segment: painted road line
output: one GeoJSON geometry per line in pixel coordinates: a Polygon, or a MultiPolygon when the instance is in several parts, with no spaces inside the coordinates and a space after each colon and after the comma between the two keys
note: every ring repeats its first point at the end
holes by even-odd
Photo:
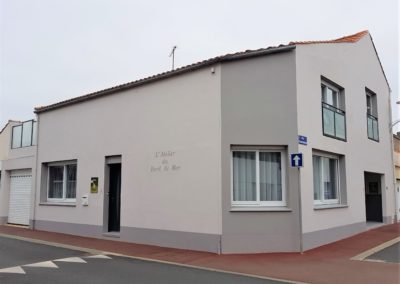
{"type": "Polygon", "coordinates": [[[351,258],[349,259],[353,260],[357,260],[362,261],[364,260],[371,255],[372,255],[398,242],[400,242],[400,237],[398,237],[396,238],[391,240],[377,246],[351,258]]]}
{"type": "Polygon", "coordinates": [[[110,259],[112,258],[106,255],[101,254],[99,255],[95,255],[87,256],[84,258],[97,259],[110,259]]]}
{"type": "Polygon", "coordinates": [[[382,263],[386,263],[386,261],[374,259],[364,259],[363,261],[375,262],[382,263]]]}
{"type": "Polygon", "coordinates": [[[67,258],[57,259],[53,261],[61,262],[65,262],[78,263],[87,263],[86,261],[79,257],[69,257],[67,258]]]}
{"type": "Polygon", "coordinates": [[[24,270],[19,266],[15,266],[17,267],[12,267],[8,268],[0,269],[0,273],[5,273],[22,274],[26,274],[24,270]]]}
{"type": "Polygon", "coordinates": [[[41,262],[30,264],[24,265],[22,266],[29,267],[33,267],[50,268],[58,268],[58,267],[54,262],[50,261],[43,261],[45,262],[41,262]]]}

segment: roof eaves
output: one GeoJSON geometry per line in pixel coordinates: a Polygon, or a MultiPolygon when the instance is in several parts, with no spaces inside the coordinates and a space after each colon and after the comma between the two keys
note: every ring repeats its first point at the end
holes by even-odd
{"type": "Polygon", "coordinates": [[[21,121],[13,120],[8,120],[8,121],[3,127],[0,131],[0,134],[4,131],[9,124],[14,123],[21,123],[21,121]]]}
{"type": "Polygon", "coordinates": [[[383,74],[390,92],[392,91],[392,90],[389,83],[388,79],[385,72],[381,61],[379,56],[375,45],[373,39],[371,35],[369,33],[370,40],[371,38],[372,45],[374,49],[376,55],[381,68],[383,74]]]}

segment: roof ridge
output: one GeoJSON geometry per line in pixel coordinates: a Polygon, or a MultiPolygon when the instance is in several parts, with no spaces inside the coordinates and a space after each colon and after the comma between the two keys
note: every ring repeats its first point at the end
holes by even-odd
{"type": "Polygon", "coordinates": [[[325,40],[305,41],[295,41],[288,43],[297,45],[302,44],[315,44],[334,43],[354,43],[358,41],[365,36],[369,34],[369,30],[365,30],[351,35],[345,36],[338,38],[329,40],[325,40]]]}

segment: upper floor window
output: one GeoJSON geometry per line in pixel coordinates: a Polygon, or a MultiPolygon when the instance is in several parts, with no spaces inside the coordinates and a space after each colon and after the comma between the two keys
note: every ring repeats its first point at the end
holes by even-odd
{"type": "Polygon", "coordinates": [[[346,123],[344,107],[344,97],[342,89],[331,84],[323,81],[321,84],[322,111],[323,123],[323,135],[342,140],[346,140],[346,123]]]}
{"type": "Polygon", "coordinates": [[[232,151],[232,205],[263,206],[286,206],[285,172],[285,165],[286,157],[283,150],[275,149],[253,149],[240,149],[232,151]]]}
{"type": "Polygon", "coordinates": [[[12,131],[12,136],[11,147],[12,149],[31,146],[36,145],[36,122],[32,120],[28,120],[30,121],[23,122],[22,124],[15,126],[13,126],[12,131]]]}
{"type": "Polygon", "coordinates": [[[377,99],[376,94],[366,89],[366,96],[367,118],[367,132],[368,138],[375,141],[379,141],[379,131],[378,122],[377,103],[377,99]]]}

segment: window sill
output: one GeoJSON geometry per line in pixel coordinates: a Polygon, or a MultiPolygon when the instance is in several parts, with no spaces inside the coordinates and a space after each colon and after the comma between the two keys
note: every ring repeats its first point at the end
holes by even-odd
{"type": "Polygon", "coordinates": [[[232,206],[229,211],[232,212],[291,212],[292,210],[292,209],[285,207],[276,207],[256,206],[253,207],[249,206],[240,206],[242,207],[236,206],[232,206]]]}
{"type": "Polygon", "coordinates": [[[342,208],[346,208],[350,207],[346,204],[322,204],[320,205],[314,205],[314,210],[321,210],[330,209],[342,208]]]}
{"type": "Polygon", "coordinates": [[[69,203],[65,202],[42,202],[38,204],[40,205],[38,206],[53,206],[70,207],[76,207],[76,203],[74,202],[67,202],[69,203]]]}
{"type": "Polygon", "coordinates": [[[323,136],[337,140],[344,142],[347,142],[347,135],[346,138],[341,138],[336,136],[323,133],[323,136]]]}

